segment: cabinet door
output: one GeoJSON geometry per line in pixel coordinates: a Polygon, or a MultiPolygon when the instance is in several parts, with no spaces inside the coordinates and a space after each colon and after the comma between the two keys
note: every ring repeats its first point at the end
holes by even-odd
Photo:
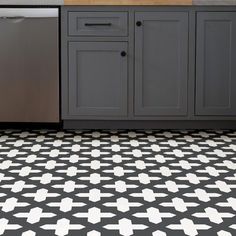
{"type": "Polygon", "coordinates": [[[226,115],[224,116],[236,115],[236,13],[230,12],[199,12],[197,15],[197,48],[196,71],[196,115],[208,115],[214,116],[226,115]]]}
{"type": "Polygon", "coordinates": [[[182,12],[140,12],[135,15],[136,20],[135,33],[135,114],[142,116],[183,116],[187,114],[187,93],[188,71],[188,13],[182,12]]]}
{"type": "Polygon", "coordinates": [[[127,115],[127,56],[125,55],[127,51],[127,44],[118,42],[70,42],[69,45],[69,115],[75,116],[75,118],[83,118],[83,116],[94,116],[94,118],[101,116],[123,116],[127,115]]]}

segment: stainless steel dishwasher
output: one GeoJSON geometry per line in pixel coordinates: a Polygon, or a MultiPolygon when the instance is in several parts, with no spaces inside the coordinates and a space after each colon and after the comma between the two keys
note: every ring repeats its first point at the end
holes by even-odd
{"type": "Polygon", "coordinates": [[[59,54],[58,31],[58,8],[1,8],[0,11],[0,122],[59,122],[59,54]]]}

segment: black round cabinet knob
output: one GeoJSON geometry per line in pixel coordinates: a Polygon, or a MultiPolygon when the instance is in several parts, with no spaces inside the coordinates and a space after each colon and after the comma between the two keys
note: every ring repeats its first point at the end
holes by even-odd
{"type": "Polygon", "coordinates": [[[122,57],[124,57],[128,54],[124,51],[122,51],[121,54],[122,57]]]}
{"type": "Polygon", "coordinates": [[[137,21],[136,24],[139,28],[142,24],[142,22],[141,21],[137,21]]]}

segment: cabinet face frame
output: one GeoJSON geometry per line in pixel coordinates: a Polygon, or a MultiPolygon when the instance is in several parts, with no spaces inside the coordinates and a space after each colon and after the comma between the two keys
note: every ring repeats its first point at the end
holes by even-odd
{"type": "Polygon", "coordinates": [[[236,63],[236,12],[197,12],[197,29],[196,52],[196,106],[195,114],[201,116],[236,116],[236,68],[234,64],[236,63]]]}
{"type": "Polygon", "coordinates": [[[135,27],[135,96],[134,100],[135,104],[135,116],[187,116],[188,105],[187,101],[188,81],[188,12],[135,12],[135,21],[142,24],[135,27]],[[172,89],[165,92],[162,91],[161,84],[165,87],[172,89]],[[176,41],[170,37],[175,37],[176,41]],[[172,35],[172,31],[176,31],[172,35]],[[151,82],[153,86],[149,86],[151,82]],[[157,92],[155,94],[155,88],[157,92]],[[157,41],[156,43],[153,39],[157,41]]]}

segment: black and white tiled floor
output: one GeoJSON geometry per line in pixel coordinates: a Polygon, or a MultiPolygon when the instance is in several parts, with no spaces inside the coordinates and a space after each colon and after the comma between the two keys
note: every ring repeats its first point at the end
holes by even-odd
{"type": "Polygon", "coordinates": [[[0,235],[9,236],[49,236],[53,235],[62,236],[66,235],[75,236],[185,236],[206,236],[236,236],[236,131],[96,131],[51,131],[37,130],[33,131],[1,130],[0,135],[0,235]]]}

